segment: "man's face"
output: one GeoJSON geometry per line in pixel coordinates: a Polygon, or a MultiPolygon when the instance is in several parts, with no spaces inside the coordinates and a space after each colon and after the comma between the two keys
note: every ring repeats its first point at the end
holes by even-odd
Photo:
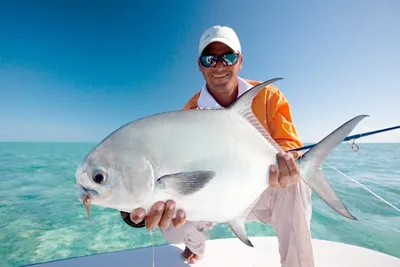
{"type": "MultiPolygon", "coordinates": [[[[237,81],[238,73],[242,66],[242,55],[240,55],[238,61],[235,65],[229,66],[223,64],[220,59],[218,61],[216,65],[212,67],[205,67],[201,64],[200,60],[198,61],[199,67],[207,83],[209,90],[216,92],[226,92],[231,91],[235,89],[237,85],[237,81]]],[[[205,55],[212,55],[221,56],[225,54],[233,52],[231,48],[222,43],[214,42],[206,47],[203,53],[205,55]]]]}

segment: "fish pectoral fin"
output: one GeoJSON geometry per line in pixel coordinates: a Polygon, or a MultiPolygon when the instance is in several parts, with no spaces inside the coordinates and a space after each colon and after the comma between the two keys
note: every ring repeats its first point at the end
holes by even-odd
{"type": "Polygon", "coordinates": [[[198,191],[204,187],[215,175],[215,171],[193,171],[191,172],[183,172],[165,175],[160,178],[156,181],[156,186],[161,189],[168,190],[172,190],[177,192],[182,195],[189,195],[194,193],[198,191]]]}
{"type": "Polygon", "coordinates": [[[245,244],[251,247],[254,247],[250,240],[249,239],[246,233],[245,226],[245,217],[241,217],[237,219],[228,223],[233,233],[245,244]]]}

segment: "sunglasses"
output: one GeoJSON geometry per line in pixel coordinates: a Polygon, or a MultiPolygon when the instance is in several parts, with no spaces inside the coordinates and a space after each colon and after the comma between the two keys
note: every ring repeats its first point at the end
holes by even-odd
{"type": "Polygon", "coordinates": [[[239,56],[239,54],[235,53],[228,53],[221,56],[211,55],[204,55],[200,56],[200,61],[203,67],[212,67],[216,65],[219,59],[220,59],[224,66],[231,66],[236,64],[238,60],[239,56]]]}

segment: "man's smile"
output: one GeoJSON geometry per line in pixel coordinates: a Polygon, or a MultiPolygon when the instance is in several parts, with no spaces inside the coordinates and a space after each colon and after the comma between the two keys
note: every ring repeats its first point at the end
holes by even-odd
{"type": "Polygon", "coordinates": [[[226,73],[224,74],[211,74],[211,77],[217,79],[224,78],[228,76],[230,74],[226,73]]]}

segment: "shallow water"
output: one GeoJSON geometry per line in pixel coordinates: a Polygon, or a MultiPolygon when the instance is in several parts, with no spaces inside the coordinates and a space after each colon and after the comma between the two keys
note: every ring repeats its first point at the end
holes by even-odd
{"type": "MultiPolygon", "coordinates": [[[[90,143],[0,143],[0,266],[17,266],[65,258],[146,246],[151,246],[151,237],[148,230],[131,228],[123,222],[118,211],[91,206],[91,221],[89,225],[85,209],[77,199],[78,194],[74,178],[75,169],[85,155],[96,144],[90,143]]],[[[329,168],[324,168],[325,175],[350,210],[360,220],[352,221],[341,217],[334,212],[314,194],[313,203],[312,234],[314,238],[332,240],[362,246],[400,257],[400,213],[372,195],[358,185],[329,168]]],[[[365,185],[400,209],[400,144],[360,144],[360,151],[356,154],[344,143],[331,154],[326,162],[365,185]]],[[[249,223],[246,228],[250,236],[275,235],[271,226],[253,223],[249,223]]],[[[227,225],[218,225],[210,233],[210,239],[234,237],[227,225]]],[[[165,243],[159,230],[154,230],[153,235],[155,245],[165,243]]]]}

